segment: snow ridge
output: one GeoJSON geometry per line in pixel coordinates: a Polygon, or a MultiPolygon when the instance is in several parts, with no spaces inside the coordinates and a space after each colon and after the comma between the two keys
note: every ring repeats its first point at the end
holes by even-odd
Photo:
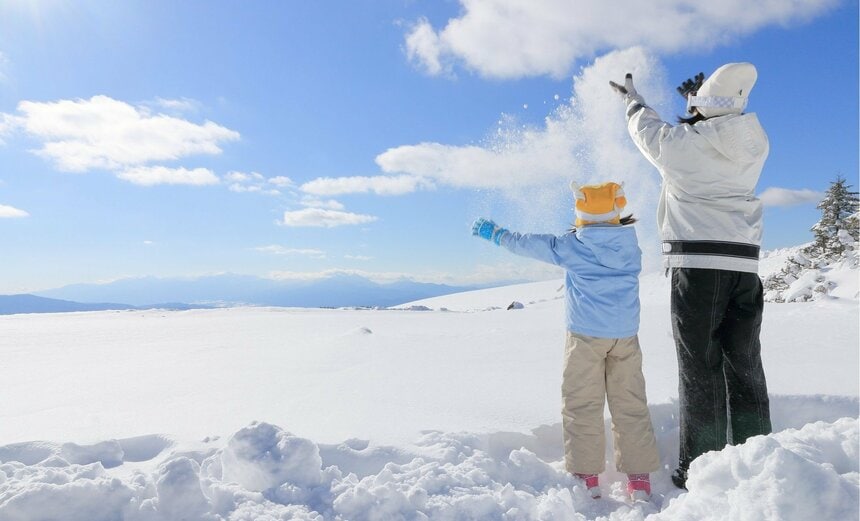
{"type": "MultiPolygon", "coordinates": [[[[775,426],[801,425],[809,418],[793,416],[791,410],[810,410],[827,419],[748,440],[745,444],[704,455],[691,465],[688,494],[671,487],[667,469],[655,473],[653,501],[632,503],[624,496],[622,476],[611,470],[602,475],[604,500],[592,500],[582,484],[564,470],[560,450],[560,425],[540,427],[531,436],[513,433],[485,434],[426,432],[409,450],[374,446],[362,440],[349,440],[338,445],[320,445],[270,424],[255,422],[235,433],[223,446],[217,448],[217,440],[207,440],[194,449],[179,446],[160,436],[105,442],[87,447],[31,443],[0,447],[0,519],[7,521],[105,521],[109,520],[142,521],[194,520],[203,521],[286,520],[338,521],[421,520],[568,520],[592,519],[622,521],[700,519],[844,520],[857,518],[858,485],[858,419],[854,417],[859,406],[856,398],[822,397],[775,397],[775,426]],[[155,470],[108,468],[126,464],[125,449],[132,459],[149,454],[155,470]]],[[[677,403],[651,406],[662,455],[677,451],[677,403]]],[[[663,456],[665,469],[672,468],[668,457],[663,456]]],[[[611,436],[608,440],[607,457],[611,460],[611,436]]]]}

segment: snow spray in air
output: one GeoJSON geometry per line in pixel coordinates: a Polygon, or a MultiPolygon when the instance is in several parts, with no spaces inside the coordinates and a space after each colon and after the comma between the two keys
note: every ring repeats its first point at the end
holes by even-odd
{"type": "Polygon", "coordinates": [[[610,53],[597,59],[573,78],[572,96],[554,109],[541,126],[522,126],[507,115],[500,120],[497,131],[488,138],[484,147],[488,162],[472,166],[487,169],[485,189],[474,201],[476,215],[486,215],[515,230],[560,234],[571,227],[573,199],[568,186],[572,179],[581,184],[596,183],[612,180],[624,184],[629,209],[639,220],[637,227],[645,270],[658,269],[660,245],[656,224],[656,208],[660,190],[659,174],[638,152],[627,134],[624,106],[608,85],[609,80],[620,80],[628,72],[633,73],[637,88],[650,105],[666,116],[673,114],[671,107],[665,107],[672,89],[666,85],[663,68],[657,59],[639,47],[610,53]]]}

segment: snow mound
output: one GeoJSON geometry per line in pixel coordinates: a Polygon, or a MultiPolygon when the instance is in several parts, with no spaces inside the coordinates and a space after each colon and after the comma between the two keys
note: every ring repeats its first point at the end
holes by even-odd
{"type": "Polygon", "coordinates": [[[766,279],[770,275],[777,273],[785,266],[787,260],[797,254],[803,249],[809,246],[812,243],[807,243],[801,245],[790,247],[762,251],[759,260],[759,274],[762,279],[766,279]]]}
{"type": "Polygon", "coordinates": [[[267,423],[255,422],[234,434],[220,450],[175,452],[166,456],[153,472],[126,472],[120,480],[98,462],[74,465],[54,455],[32,465],[13,460],[0,464],[0,519],[7,521],[108,521],[163,521],[183,519],[201,521],[275,520],[352,521],[452,519],[473,520],[570,520],[595,519],[624,521],[701,519],[834,520],[857,519],[860,480],[858,474],[858,418],[844,418],[831,422],[817,422],[771,435],[752,438],[742,445],[703,455],[691,465],[687,494],[670,487],[666,469],[654,474],[655,494],[652,501],[631,503],[624,495],[622,482],[604,478],[604,500],[592,501],[581,483],[565,471],[561,460],[547,461],[539,455],[541,444],[555,442],[540,428],[531,438],[511,433],[482,434],[426,432],[410,450],[373,446],[363,440],[350,440],[338,446],[322,446],[267,423]]]}
{"type": "Polygon", "coordinates": [[[165,437],[154,435],[131,438],[123,440],[110,440],[88,445],[80,445],[72,443],[59,444],[47,442],[34,442],[13,444],[0,447],[0,461],[16,461],[31,465],[49,460],[56,462],[58,467],[70,464],[87,465],[93,463],[99,463],[105,468],[112,468],[127,462],[141,461],[153,459],[173,443],[165,437]]]}
{"type": "Polygon", "coordinates": [[[232,436],[220,459],[221,468],[220,479],[236,483],[248,490],[259,491],[278,487],[287,482],[301,486],[311,486],[320,484],[322,463],[318,447],[308,440],[294,436],[268,423],[253,423],[232,436]]]}
{"type": "Polygon", "coordinates": [[[410,311],[432,311],[432,308],[422,305],[416,305],[407,305],[396,307],[388,308],[393,310],[410,311]]]}
{"type": "Polygon", "coordinates": [[[695,460],[691,466],[687,484],[689,492],[672,501],[668,508],[651,518],[655,520],[690,519],[706,520],[729,519],[818,520],[857,519],[860,494],[858,487],[858,420],[846,418],[830,424],[821,422],[807,425],[799,430],[788,430],[774,435],[753,437],[742,445],[728,447],[719,452],[710,452],[695,460]]]}
{"type": "Polygon", "coordinates": [[[760,268],[765,290],[765,300],[771,302],[807,302],[831,298],[860,300],[860,258],[857,243],[854,242],[837,258],[815,253],[809,246],[790,248],[763,253],[760,268]]]}

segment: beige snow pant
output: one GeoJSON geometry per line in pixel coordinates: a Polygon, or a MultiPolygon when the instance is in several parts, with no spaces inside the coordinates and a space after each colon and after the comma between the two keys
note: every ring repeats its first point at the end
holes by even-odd
{"type": "Polygon", "coordinates": [[[605,471],[605,429],[604,417],[605,397],[608,398],[614,441],[615,466],[618,471],[630,474],[647,473],[659,470],[660,462],[646,397],[645,383],[642,371],[642,357],[637,336],[617,339],[594,337],[568,332],[567,337],[562,388],[563,406],[562,410],[566,469],[572,473],[597,474],[605,471]]]}

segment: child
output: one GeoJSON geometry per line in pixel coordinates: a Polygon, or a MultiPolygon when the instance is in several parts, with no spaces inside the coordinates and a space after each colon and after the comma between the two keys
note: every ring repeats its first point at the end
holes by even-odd
{"type": "Polygon", "coordinates": [[[768,139],[755,113],[743,113],[757,78],[756,68],[751,63],[729,63],[720,67],[706,79],[702,73],[677,88],[686,99],[689,116],[672,125],[663,121],[634,88],[632,75],[627,73],[624,86],[610,82],[625,104],[629,135],[646,158],[656,167],[664,180],[657,214],[667,268],[671,268],[671,315],[679,369],[680,452],[678,466],[671,479],[678,488],[686,488],[687,472],[691,462],[706,451],[721,450],[727,443],[742,444],[748,437],[771,433],[768,391],[761,356],[760,334],[763,312],[763,289],[758,274],[759,249],[762,231],[762,204],[754,192],[770,149],[768,139]]]}
{"type": "Polygon", "coordinates": [[[611,182],[599,185],[579,186],[571,182],[575,198],[575,229],[561,236],[510,232],[489,220],[479,219],[473,225],[472,234],[491,241],[515,253],[558,265],[565,269],[567,336],[562,388],[563,406],[562,413],[566,469],[584,481],[592,497],[600,497],[598,474],[605,470],[604,404],[607,397],[612,418],[616,468],[628,475],[627,491],[635,499],[650,498],[649,473],[658,470],[660,463],[645,393],[645,384],[641,369],[642,358],[637,336],[639,323],[638,277],[641,269],[641,255],[635,231],[630,225],[635,221],[632,216],[620,217],[620,212],[626,204],[622,186],[611,182]]]}

